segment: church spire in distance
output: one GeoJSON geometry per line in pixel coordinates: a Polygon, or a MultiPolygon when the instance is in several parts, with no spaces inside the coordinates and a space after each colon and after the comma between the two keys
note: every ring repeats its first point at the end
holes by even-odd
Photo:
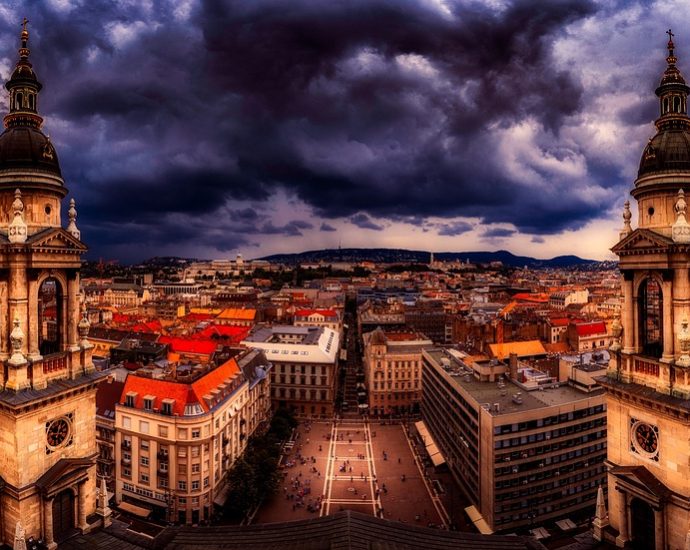
{"type": "Polygon", "coordinates": [[[25,17],[22,23],[22,30],[20,35],[21,45],[18,51],[19,59],[9,81],[4,85],[9,92],[9,112],[4,118],[4,124],[6,128],[21,126],[27,126],[37,128],[41,127],[43,120],[38,114],[37,107],[38,94],[42,87],[35,74],[29,59],[30,51],[28,47],[29,32],[26,28],[28,21],[25,17]]]}

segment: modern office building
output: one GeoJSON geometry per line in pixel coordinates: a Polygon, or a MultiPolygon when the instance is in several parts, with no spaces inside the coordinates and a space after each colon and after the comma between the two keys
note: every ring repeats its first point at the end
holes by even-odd
{"type": "Polygon", "coordinates": [[[422,417],[429,434],[443,456],[453,476],[472,505],[468,511],[474,514],[487,532],[504,532],[594,510],[598,486],[606,481],[606,416],[603,390],[595,386],[583,391],[529,367],[520,367],[516,357],[512,356],[509,365],[489,369],[462,360],[459,354],[440,349],[427,349],[422,352],[423,360],[422,387],[422,417]]]}

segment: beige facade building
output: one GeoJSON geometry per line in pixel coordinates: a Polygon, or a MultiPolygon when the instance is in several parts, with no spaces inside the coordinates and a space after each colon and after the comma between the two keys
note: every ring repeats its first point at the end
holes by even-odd
{"type": "Polygon", "coordinates": [[[502,369],[482,370],[484,366],[465,362],[458,353],[440,349],[424,349],[423,356],[422,393],[422,417],[429,434],[471,506],[466,510],[483,533],[506,532],[576,515],[589,514],[594,507],[598,488],[606,479],[606,413],[603,390],[599,387],[572,386],[569,379],[560,381],[533,369],[520,367],[514,355],[509,366],[501,363],[502,369]]]}
{"type": "Polygon", "coordinates": [[[386,332],[378,328],[372,332],[364,334],[364,364],[365,380],[370,414],[377,415],[408,413],[417,409],[421,398],[422,374],[422,348],[433,346],[433,342],[421,334],[406,332],[386,332]]]}
{"type": "Polygon", "coordinates": [[[13,545],[16,522],[21,522],[27,536],[42,537],[50,548],[75,528],[87,533],[93,526],[86,519],[96,511],[96,475],[95,404],[96,386],[101,376],[94,372],[87,336],[89,325],[85,317],[80,320],[79,275],[82,255],[86,250],[76,225],[76,210],[71,200],[66,228],[61,228],[61,206],[67,193],[55,149],[41,129],[43,120],[36,110],[41,87],[29,61],[28,34],[25,23],[21,35],[19,59],[6,86],[9,93],[9,113],[4,118],[5,131],[0,135],[0,322],[0,440],[0,542],[13,545]]]}
{"type": "Polygon", "coordinates": [[[338,333],[329,328],[321,327],[297,327],[285,325],[271,327],[267,326],[257,326],[241,344],[250,348],[262,350],[273,366],[271,374],[271,392],[274,406],[287,406],[299,415],[333,415],[335,401],[340,338],[338,333]]]}
{"type": "Polygon", "coordinates": [[[116,477],[115,498],[118,506],[132,513],[146,517],[150,515],[162,521],[194,525],[212,518],[214,504],[223,506],[227,490],[225,475],[236,459],[245,449],[249,438],[263,422],[270,420],[270,366],[262,352],[251,350],[229,359],[218,367],[182,374],[179,370],[163,378],[148,378],[145,368],[128,376],[120,401],[116,408],[116,477]]]}
{"type": "Polygon", "coordinates": [[[690,287],[688,273],[690,258],[690,229],[683,189],[690,189],[690,119],[687,114],[687,96],[690,91],[676,65],[673,42],[669,39],[667,65],[655,94],[659,97],[660,116],[655,122],[657,133],[645,146],[632,194],[638,205],[638,228],[632,229],[629,204],[624,205],[624,226],[618,243],[611,249],[619,256],[623,299],[620,324],[616,319],[613,333],[622,336],[622,342],[614,342],[608,375],[598,380],[608,389],[608,447],[609,519],[600,521],[595,534],[623,546],[656,549],[687,548],[690,537],[690,385],[690,287]]]}

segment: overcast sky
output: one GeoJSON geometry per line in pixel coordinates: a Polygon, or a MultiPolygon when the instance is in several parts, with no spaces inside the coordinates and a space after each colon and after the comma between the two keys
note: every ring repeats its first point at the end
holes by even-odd
{"type": "Polygon", "coordinates": [[[653,92],[665,67],[667,28],[673,27],[680,70],[690,77],[690,2],[374,0],[39,0],[3,1],[0,7],[0,76],[6,81],[16,61],[21,17],[29,20],[31,60],[44,87],[38,102],[45,130],[57,148],[64,177],[79,211],[78,224],[92,257],[131,261],[161,254],[223,259],[240,252],[247,257],[328,247],[397,247],[437,251],[506,250],[538,257],[573,254],[596,259],[608,258],[622,223],[621,210],[635,177],[643,145],[653,135],[657,106],[653,92]]]}

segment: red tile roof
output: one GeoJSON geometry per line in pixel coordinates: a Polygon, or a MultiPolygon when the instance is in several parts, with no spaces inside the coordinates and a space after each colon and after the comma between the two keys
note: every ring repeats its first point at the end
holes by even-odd
{"type": "Polygon", "coordinates": [[[210,340],[214,338],[219,339],[226,340],[233,344],[237,344],[243,340],[248,334],[250,330],[250,327],[223,325],[211,325],[192,335],[192,338],[210,340]]]}
{"type": "Polygon", "coordinates": [[[162,326],[160,321],[156,319],[156,320],[145,322],[139,323],[131,327],[130,330],[134,332],[153,333],[162,333],[162,326]]]}
{"type": "Polygon", "coordinates": [[[578,336],[583,337],[607,333],[606,324],[602,321],[595,322],[576,324],[575,326],[578,336]]]}
{"type": "Polygon", "coordinates": [[[518,293],[511,297],[515,300],[532,302],[543,303],[548,303],[548,295],[544,294],[530,293],[518,293]]]}
{"type": "Polygon", "coordinates": [[[106,379],[99,384],[97,388],[96,399],[97,415],[104,416],[108,418],[114,418],[115,404],[120,401],[123,389],[125,385],[124,383],[109,379],[106,379]]]}
{"type": "Polygon", "coordinates": [[[197,339],[166,336],[161,336],[158,341],[160,343],[169,345],[171,351],[177,353],[182,353],[204,355],[210,355],[216,350],[217,344],[210,340],[197,339]]]}
{"type": "Polygon", "coordinates": [[[209,406],[203,398],[213,389],[218,387],[221,383],[238,375],[240,370],[234,358],[207,373],[192,383],[154,379],[133,375],[128,375],[119,403],[124,404],[128,393],[133,392],[137,394],[134,403],[134,408],[144,409],[144,396],[154,396],[153,410],[161,410],[163,399],[174,399],[173,414],[183,416],[186,405],[199,405],[204,412],[208,412],[209,406]]]}
{"type": "Polygon", "coordinates": [[[295,317],[308,317],[312,315],[317,314],[321,315],[326,318],[337,318],[337,315],[335,311],[330,309],[300,309],[295,312],[295,317]]]}
{"type": "Polygon", "coordinates": [[[193,312],[188,314],[183,317],[183,321],[195,322],[206,321],[216,316],[209,313],[195,313],[193,312]]]}

